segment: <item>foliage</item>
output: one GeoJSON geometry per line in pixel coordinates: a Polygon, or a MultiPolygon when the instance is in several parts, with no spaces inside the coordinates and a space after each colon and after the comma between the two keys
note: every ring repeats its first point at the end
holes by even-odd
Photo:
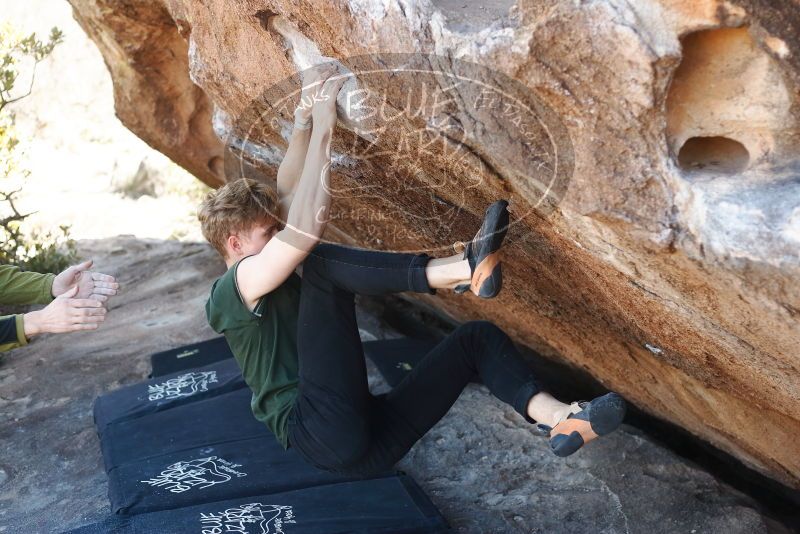
{"type": "Polygon", "coordinates": [[[52,28],[48,41],[44,42],[37,39],[35,32],[24,38],[9,25],[5,24],[0,27],[0,113],[4,110],[6,106],[30,95],[34,83],[36,66],[50,54],[56,46],[62,42],[64,34],[57,28],[52,28]],[[14,95],[14,90],[20,75],[20,67],[33,60],[33,64],[30,68],[30,80],[26,93],[19,95],[14,95]]]}
{"type": "Polygon", "coordinates": [[[58,231],[32,232],[28,238],[24,240],[22,251],[18,253],[16,263],[24,270],[38,272],[46,272],[59,273],[78,261],[77,246],[74,240],[69,237],[70,226],[66,225],[61,225],[58,231]]]}
{"type": "MultiPolygon", "coordinates": [[[[38,40],[35,33],[25,36],[6,23],[0,26],[0,171],[7,184],[11,182],[22,183],[29,173],[21,164],[18,152],[19,140],[15,131],[15,115],[7,106],[30,95],[34,83],[36,66],[48,56],[63,39],[61,31],[56,28],[52,29],[47,41],[38,40]],[[29,79],[23,92],[19,93],[17,83],[24,72],[28,73],[29,79]]],[[[26,235],[21,230],[21,224],[31,213],[20,213],[14,203],[21,189],[15,189],[8,192],[0,191],[0,263],[18,264],[21,268],[43,272],[59,272],[76,259],[75,244],[69,237],[69,227],[62,226],[59,232],[36,232],[26,235]]]]}

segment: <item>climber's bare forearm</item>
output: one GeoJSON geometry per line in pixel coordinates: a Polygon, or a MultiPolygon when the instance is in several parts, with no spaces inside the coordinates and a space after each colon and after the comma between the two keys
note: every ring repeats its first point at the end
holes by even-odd
{"type": "Polygon", "coordinates": [[[294,194],[294,198],[288,212],[286,227],[269,240],[260,253],[247,257],[240,262],[236,273],[237,285],[245,303],[252,310],[260,297],[281,285],[305,258],[319,241],[326,226],[330,203],[329,184],[330,142],[333,126],[328,130],[316,130],[312,132],[302,173],[294,194]]]}
{"type": "Polygon", "coordinates": [[[259,298],[270,292],[284,282],[306,258],[320,241],[328,222],[331,202],[329,178],[330,156],[330,145],[337,118],[336,97],[344,82],[344,77],[326,79],[312,108],[313,126],[299,181],[294,189],[287,215],[285,227],[266,243],[260,253],[242,259],[237,269],[236,280],[242,297],[251,310],[259,298]]]}
{"type": "Polygon", "coordinates": [[[311,129],[304,129],[294,128],[289,143],[286,153],[279,167],[277,175],[277,189],[280,205],[280,216],[282,221],[286,221],[291,203],[302,173],[305,159],[308,151],[311,134],[311,129]]]}
{"type": "Polygon", "coordinates": [[[329,188],[330,145],[333,128],[319,128],[315,126],[312,131],[307,152],[300,179],[295,189],[290,207],[287,216],[287,229],[296,241],[296,245],[305,250],[310,250],[320,239],[325,229],[329,215],[331,200],[329,188]]]}

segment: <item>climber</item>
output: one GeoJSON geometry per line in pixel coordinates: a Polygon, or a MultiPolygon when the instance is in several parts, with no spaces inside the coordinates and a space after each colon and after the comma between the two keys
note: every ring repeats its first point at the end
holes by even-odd
{"type": "Polygon", "coordinates": [[[18,267],[7,265],[0,266],[0,303],[8,305],[47,304],[42,310],[0,317],[0,352],[26,345],[33,336],[45,333],[61,333],[97,329],[105,319],[106,311],[105,303],[110,296],[116,295],[119,285],[113,276],[89,271],[93,260],[69,267],[58,275],[29,272],[21,272],[18,267]]]}
{"type": "Polygon", "coordinates": [[[277,175],[277,192],[260,182],[242,177],[209,194],[198,211],[203,234],[223,257],[228,271],[214,282],[205,309],[212,329],[224,334],[251,390],[253,415],[269,427],[284,448],[294,447],[307,462],[327,471],[364,476],[389,469],[449,410],[467,384],[477,375],[494,395],[513,407],[539,433],[549,436],[551,450],[560,457],[572,454],[588,442],[617,428],[624,417],[625,402],[613,392],[588,402],[562,403],[546,393],[505,332],[489,321],[468,321],[442,340],[391,392],[375,396],[369,393],[364,355],[355,316],[354,295],[380,295],[409,291],[436,295],[437,289],[451,289],[486,299],[496,297],[502,286],[502,273],[499,252],[509,224],[508,203],[502,199],[488,206],[480,229],[461,254],[435,259],[426,254],[397,253],[360,249],[320,242],[330,208],[329,182],[330,144],[337,118],[335,99],[345,80],[330,63],[311,70],[304,84],[289,145],[277,175]]]}

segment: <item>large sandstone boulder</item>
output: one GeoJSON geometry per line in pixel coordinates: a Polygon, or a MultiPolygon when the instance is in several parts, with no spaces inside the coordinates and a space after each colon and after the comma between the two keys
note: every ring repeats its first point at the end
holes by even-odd
{"type": "Polygon", "coordinates": [[[71,0],[78,21],[98,45],[114,78],[118,115],[135,133],[209,184],[217,185],[246,171],[273,181],[289,136],[291,92],[300,88],[297,73],[329,56],[359,75],[344,87],[379,94],[389,110],[401,109],[413,82],[437,79],[386,74],[400,56],[375,59],[378,52],[418,53],[415,66],[473,77],[464,90],[451,92],[448,131],[412,115],[394,116],[391,128],[364,128],[345,101],[339,101],[342,118],[332,146],[337,216],[325,238],[358,245],[399,250],[425,249],[441,255],[452,241],[472,238],[487,202],[508,196],[515,217],[504,256],[505,290],[493,302],[449,293],[420,297],[459,319],[486,318],[494,321],[520,342],[584,369],[649,413],[674,422],[788,486],[800,488],[800,285],[800,162],[800,7],[797,2],[648,0],[633,2],[504,1],[480,3],[438,0],[295,2],[276,0],[71,0]],[[509,127],[514,118],[488,116],[473,109],[478,81],[529,103],[528,113],[539,120],[530,137],[509,127]],[[448,149],[462,151],[455,164],[444,156],[448,149]],[[371,67],[383,67],[382,75],[360,75],[371,67]]]}

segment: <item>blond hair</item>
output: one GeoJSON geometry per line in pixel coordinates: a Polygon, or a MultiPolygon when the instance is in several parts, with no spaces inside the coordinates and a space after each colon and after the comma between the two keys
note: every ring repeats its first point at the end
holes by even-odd
{"type": "Polygon", "coordinates": [[[277,209],[278,202],[277,195],[274,190],[264,183],[248,178],[242,178],[228,183],[207,195],[198,211],[202,232],[207,241],[225,258],[227,258],[226,243],[229,236],[241,231],[249,229],[255,224],[277,219],[277,209]]]}

